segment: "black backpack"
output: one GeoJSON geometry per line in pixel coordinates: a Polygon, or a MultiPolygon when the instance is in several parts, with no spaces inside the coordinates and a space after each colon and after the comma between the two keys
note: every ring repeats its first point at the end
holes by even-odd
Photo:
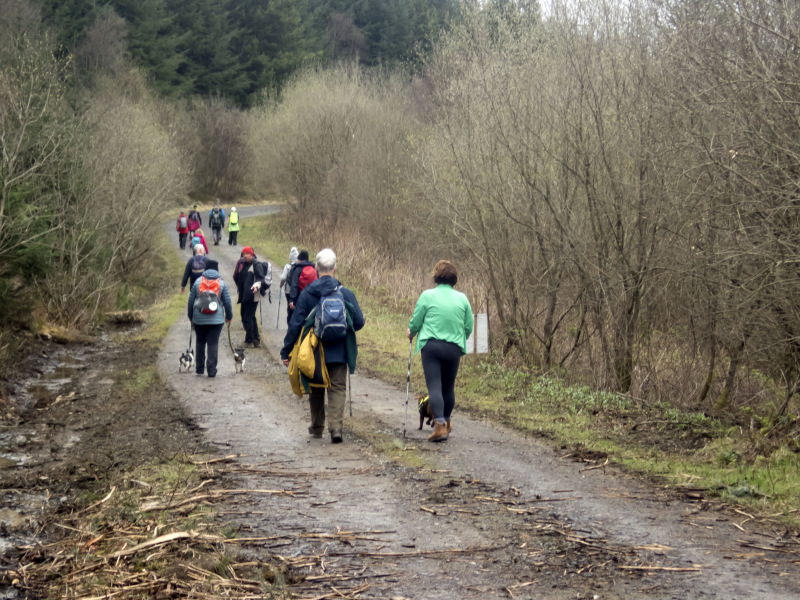
{"type": "Polygon", "coordinates": [[[210,219],[210,225],[213,227],[222,227],[224,223],[222,216],[221,211],[214,209],[212,212],[210,219]]]}

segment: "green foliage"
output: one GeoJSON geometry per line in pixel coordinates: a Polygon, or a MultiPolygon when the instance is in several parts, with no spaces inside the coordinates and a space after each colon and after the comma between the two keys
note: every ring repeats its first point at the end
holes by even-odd
{"type": "Polygon", "coordinates": [[[345,15],[354,22],[352,34],[364,40],[364,49],[358,56],[368,65],[395,65],[417,60],[419,49],[430,51],[433,42],[459,12],[459,3],[452,0],[221,0],[43,0],[45,20],[58,32],[64,55],[83,45],[92,26],[111,10],[123,18],[127,28],[125,39],[128,52],[135,64],[146,71],[158,91],[165,96],[177,97],[194,95],[228,97],[243,106],[254,105],[264,89],[278,90],[299,69],[309,64],[341,59],[334,50],[336,15],[345,15]]]}

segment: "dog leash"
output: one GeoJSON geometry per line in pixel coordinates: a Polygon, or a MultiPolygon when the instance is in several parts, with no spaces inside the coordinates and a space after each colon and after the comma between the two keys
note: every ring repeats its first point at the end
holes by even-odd
{"type": "Polygon", "coordinates": [[[238,356],[237,355],[232,345],[231,337],[230,332],[230,321],[226,321],[227,329],[227,334],[230,348],[234,357],[238,356]]]}
{"type": "Polygon", "coordinates": [[[188,348],[190,351],[192,348],[193,327],[193,324],[190,320],[190,336],[188,348]]]}

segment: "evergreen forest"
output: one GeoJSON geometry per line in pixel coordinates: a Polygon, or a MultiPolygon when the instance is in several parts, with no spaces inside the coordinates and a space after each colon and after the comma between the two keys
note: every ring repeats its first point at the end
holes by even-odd
{"type": "Polygon", "coordinates": [[[132,62],[144,71],[159,94],[167,97],[216,96],[230,99],[239,106],[251,106],[265,90],[277,90],[293,72],[304,66],[348,59],[370,66],[413,65],[418,62],[420,50],[430,49],[431,43],[458,16],[459,0],[43,0],[42,17],[55,34],[61,53],[81,52],[85,60],[102,60],[112,51],[124,47],[132,62]]]}

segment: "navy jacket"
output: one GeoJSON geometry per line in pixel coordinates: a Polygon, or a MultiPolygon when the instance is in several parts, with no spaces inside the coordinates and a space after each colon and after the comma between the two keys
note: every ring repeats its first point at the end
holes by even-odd
{"type": "MultiPolygon", "coordinates": [[[[281,359],[288,359],[297,339],[302,331],[303,325],[310,312],[318,305],[321,297],[329,294],[341,283],[332,276],[323,276],[309,284],[300,295],[290,321],[281,352],[281,359]]],[[[323,342],[326,363],[348,363],[348,353],[346,339],[335,342],[323,342]]],[[[364,326],[365,320],[354,294],[347,288],[341,286],[340,290],[346,303],[350,304],[350,315],[352,319],[354,332],[359,330],[364,326]]]]}

